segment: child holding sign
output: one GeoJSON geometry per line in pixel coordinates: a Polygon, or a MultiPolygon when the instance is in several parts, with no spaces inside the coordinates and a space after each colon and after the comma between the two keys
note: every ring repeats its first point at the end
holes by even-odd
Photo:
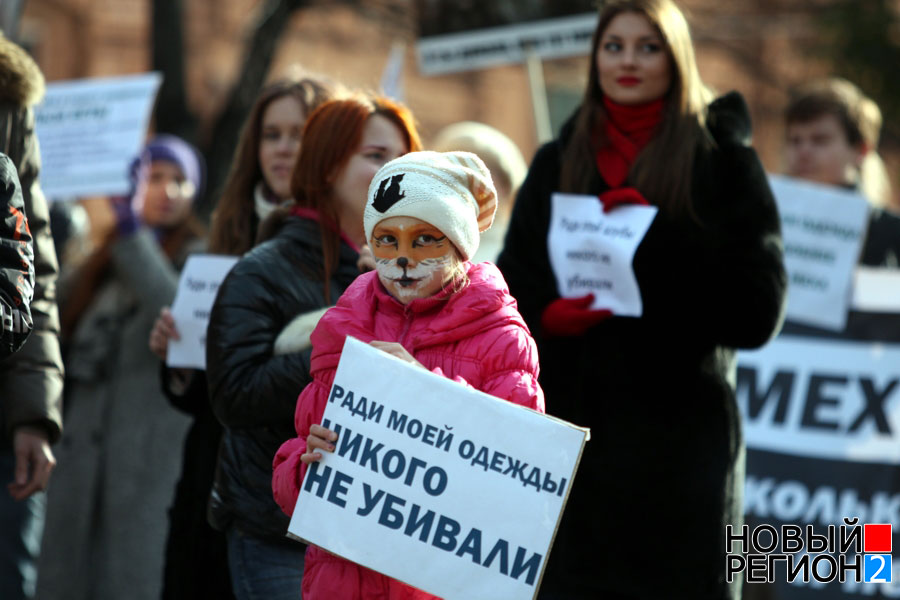
{"type": "MultiPolygon", "coordinates": [[[[321,451],[333,451],[336,434],[320,425],[346,336],[352,336],[411,363],[487,393],[544,412],[543,393],[537,381],[539,367],[535,345],[498,270],[490,263],[473,264],[467,261],[477,250],[480,233],[490,228],[496,209],[496,191],[484,163],[472,153],[412,152],[381,167],[370,184],[364,216],[365,233],[376,260],[376,271],[360,276],[323,317],[312,336],[311,382],[299,397],[294,421],[298,437],[283,444],[274,459],[273,492],[283,511],[292,515],[307,465],[322,458],[321,451]]],[[[432,596],[310,545],[307,552],[302,596],[314,598],[320,594],[343,598],[394,597],[424,598],[432,596]]]]}

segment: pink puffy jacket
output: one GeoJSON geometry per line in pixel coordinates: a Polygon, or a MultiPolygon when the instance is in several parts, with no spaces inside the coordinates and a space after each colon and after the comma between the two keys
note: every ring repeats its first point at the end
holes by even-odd
{"type": "MultiPolygon", "coordinates": [[[[320,321],[312,335],[311,382],[299,396],[295,416],[295,426],[298,437],[283,444],[274,458],[273,490],[275,499],[285,513],[292,514],[306,469],[299,457],[306,451],[306,439],[311,425],[321,422],[346,335],[350,335],[364,342],[376,340],[401,343],[425,368],[487,393],[544,413],[543,393],[537,381],[539,371],[536,347],[500,272],[492,263],[468,265],[469,284],[454,294],[447,289],[429,298],[417,299],[404,306],[387,293],[374,271],[358,277],[320,321]]],[[[302,592],[305,600],[324,598],[361,599],[419,599],[433,596],[328,553],[311,545],[306,554],[302,592]]]]}

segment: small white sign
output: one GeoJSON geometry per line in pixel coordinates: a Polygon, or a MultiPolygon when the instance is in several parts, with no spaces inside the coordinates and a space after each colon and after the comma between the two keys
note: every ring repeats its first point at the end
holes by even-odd
{"type": "Polygon", "coordinates": [[[438,75],[525,62],[527,49],[544,59],[555,59],[573,56],[585,55],[590,52],[592,37],[597,24],[598,13],[594,11],[569,16],[486,28],[420,38],[417,45],[417,54],[420,71],[427,76],[438,75]]]}
{"type": "Polygon", "coordinates": [[[167,365],[171,367],[193,368],[206,370],[206,337],[210,314],[218,289],[230,270],[237,261],[238,257],[199,254],[189,256],[181,273],[179,284],[171,310],[181,340],[170,340],[168,346],[167,365]]]}
{"type": "Polygon", "coordinates": [[[759,350],[739,352],[736,396],[742,415],[747,448],[805,457],[900,465],[900,345],[879,343],[821,339],[782,335],[759,350]]]}
{"type": "Polygon", "coordinates": [[[129,191],[128,167],[139,152],[144,141],[155,97],[162,80],[161,73],[152,73],[119,77],[85,79],[48,83],[44,100],[36,108],[36,132],[42,153],[41,186],[45,195],[52,200],[97,195],[123,195],[129,191]]]}
{"type": "Polygon", "coordinates": [[[851,308],[858,311],[879,312],[893,314],[900,313],[900,270],[884,267],[877,267],[857,266],[854,275],[853,296],[851,308]]]}
{"type": "Polygon", "coordinates": [[[560,296],[568,298],[582,297],[590,293],[594,294],[593,309],[607,309],[620,316],[641,316],[643,308],[641,294],[632,266],[635,253],[658,212],[657,207],[631,205],[621,206],[608,213],[604,213],[602,204],[596,196],[554,193],[552,197],[552,211],[548,237],[548,249],[560,296]]]}
{"type": "Polygon", "coordinates": [[[482,393],[410,364],[349,337],[345,343],[322,423],[339,434],[334,453],[327,453],[306,472],[288,533],[347,559],[446,599],[534,599],[553,538],[589,431],[482,393]]]}
{"type": "Polygon", "coordinates": [[[789,282],[786,316],[789,320],[838,331],[845,327],[852,291],[853,272],[859,256],[868,216],[868,204],[860,194],[831,186],[825,186],[781,176],[769,176],[781,218],[785,253],[785,261],[789,282]]]}

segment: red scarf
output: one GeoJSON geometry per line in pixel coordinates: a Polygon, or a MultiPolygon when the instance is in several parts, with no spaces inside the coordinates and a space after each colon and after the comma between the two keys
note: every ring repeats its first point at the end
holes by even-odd
{"type": "Polygon", "coordinates": [[[596,160],[598,170],[610,188],[618,188],[624,184],[631,166],[639,153],[653,137],[657,126],[662,119],[663,98],[646,104],[628,106],[615,103],[604,96],[603,100],[607,113],[605,128],[607,143],[597,151],[596,160]]]}

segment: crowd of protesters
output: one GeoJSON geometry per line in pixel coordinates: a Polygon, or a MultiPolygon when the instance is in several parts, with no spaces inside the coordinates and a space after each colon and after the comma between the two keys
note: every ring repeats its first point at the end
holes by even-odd
{"type": "MultiPolygon", "coordinates": [[[[700,77],[687,21],[672,0],[610,0],[602,3],[583,98],[556,138],[538,149],[529,167],[508,136],[479,122],[455,123],[423,145],[411,110],[394,100],[315,77],[274,81],[263,88],[249,112],[208,229],[194,216],[193,203],[206,186],[204,158],[188,142],[168,134],[152,135],[130,165],[130,192],[109,200],[115,223],[99,244],[59,276],[48,209],[38,185],[39,158],[32,107],[41,99],[44,78],[24,50],[0,36],[0,317],[0,474],[9,487],[0,497],[0,597],[89,600],[168,598],[431,598],[424,592],[284,535],[309,466],[334,449],[337,436],[321,419],[347,335],[412,364],[500,398],[592,430],[542,575],[540,599],[643,598],[740,599],[741,581],[725,581],[725,527],[741,525],[744,448],[734,386],[735,351],[767,344],[782,328],[787,287],[779,215],[766,174],[751,144],[750,110],[738,92],[715,96],[700,77]],[[657,214],[634,255],[633,270],[643,305],[639,318],[594,306],[594,296],[561,297],[550,256],[551,196],[557,192],[595,196],[606,214],[626,206],[656,206],[657,214]],[[198,251],[240,258],[220,287],[210,316],[205,371],[166,366],[168,344],[181,336],[170,309],[185,259],[198,251]],[[639,557],[661,531],[680,551],[654,563],[652,577],[639,557]],[[402,191],[385,200],[387,186],[402,180],[402,191]]],[[[891,182],[876,152],[881,124],[879,108],[849,81],[829,78],[796,89],[785,112],[787,175],[862,192],[873,204],[860,264],[896,268],[900,257],[900,218],[885,207],[891,182]]]]}

